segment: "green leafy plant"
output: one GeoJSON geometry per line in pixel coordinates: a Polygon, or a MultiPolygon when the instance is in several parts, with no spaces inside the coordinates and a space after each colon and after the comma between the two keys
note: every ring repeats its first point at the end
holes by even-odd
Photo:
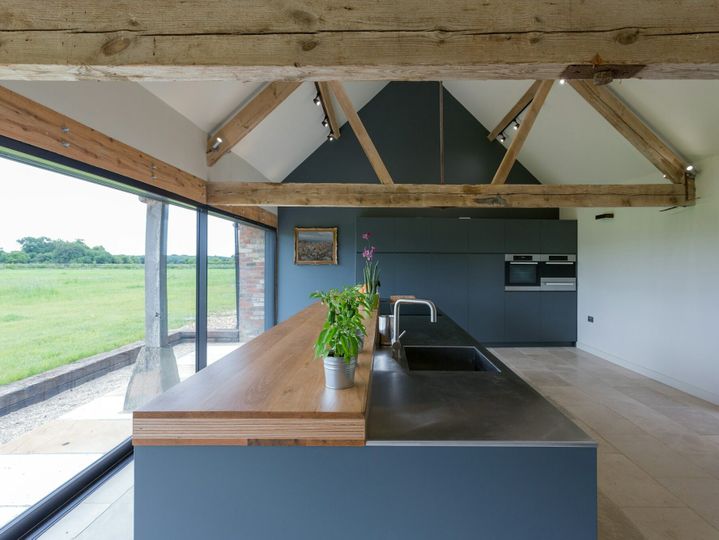
{"type": "Polygon", "coordinates": [[[362,292],[358,286],[341,289],[332,289],[324,292],[320,291],[314,292],[309,296],[320,300],[328,309],[327,317],[315,345],[315,353],[317,357],[332,356],[342,358],[348,363],[357,355],[360,349],[362,340],[366,333],[364,323],[364,318],[371,308],[369,295],[362,292]]]}

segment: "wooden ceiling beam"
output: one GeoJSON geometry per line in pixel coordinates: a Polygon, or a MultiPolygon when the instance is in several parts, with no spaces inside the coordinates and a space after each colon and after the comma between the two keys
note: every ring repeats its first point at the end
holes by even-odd
{"type": "Polygon", "coordinates": [[[587,69],[616,67],[618,77],[628,65],[631,75],[646,78],[719,78],[719,12],[714,1],[650,2],[646,0],[599,0],[583,1],[518,0],[513,2],[469,2],[465,0],[372,2],[348,0],[339,8],[334,0],[290,0],[270,9],[265,0],[191,0],[162,3],[162,9],[147,0],[48,2],[4,0],[0,32],[0,79],[68,80],[72,79],[193,80],[439,80],[462,79],[558,79],[572,66],[587,69]]]}
{"type": "Polygon", "coordinates": [[[552,79],[539,82],[536,93],[530,103],[519,127],[496,172],[491,184],[504,184],[512,167],[517,159],[519,153],[551,89],[553,83],[552,79]]]}
{"type": "Polygon", "coordinates": [[[687,162],[673,150],[632,111],[621,101],[611,89],[605,86],[598,86],[587,81],[577,80],[570,80],[569,84],[602,116],[643,155],[673,183],[681,183],[685,181],[687,162]]]}
{"type": "Polygon", "coordinates": [[[255,205],[325,207],[368,207],[401,208],[453,207],[464,208],[525,208],[657,206],[664,207],[686,204],[686,194],[684,186],[674,184],[606,185],[488,184],[455,185],[451,184],[390,184],[302,183],[235,183],[212,183],[208,185],[208,200],[210,204],[230,206],[255,205]]]}
{"type": "Polygon", "coordinates": [[[517,116],[530,104],[536,93],[541,81],[534,81],[525,93],[520,98],[517,102],[500,121],[492,131],[488,135],[488,140],[491,141],[495,140],[500,133],[504,131],[517,116]]]}
{"type": "MultiPolygon", "coordinates": [[[[160,189],[171,195],[175,195],[205,205],[207,182],[202,179],[117,140],[4,87],[0,86],[0,135],[100,169],[132,179],[146,186],[160,189]]],[[[277,216],[261,208],[245,207],[235,207],[225,210],[237,216],[277,228],[277,216]]]]}
{"type": "Polygon", "coordinates": [[[207,164],[212,166],[246,136],[265,118],[291,94],[302,83],[296,82],[272,82],[267,85],[227,122],[218,130],[208,135],[206,152],[207,164]]]}
{"type": "Polygon", "coordinates": [[[393,184],[392,178],[380,156],[366,129],[345,90],[341,82],[337,81],[330,81],[328,85],[337,100],[366,155],[375,173],[382,184],[393,184]]]}
{"type": "Polygon", "coordinates": [[[340,131],[340,127],[332,100],[332,95],[327,82],[317,82],[316,85],[322,101],[322,107],[325,112],[329,126],[329,129],[335,139],[339,139],[341,135],[340,131]]]}

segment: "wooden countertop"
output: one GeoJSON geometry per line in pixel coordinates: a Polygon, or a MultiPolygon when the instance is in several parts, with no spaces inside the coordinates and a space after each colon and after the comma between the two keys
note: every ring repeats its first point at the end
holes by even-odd
{"type": "Polygon", "coordinates": [[[313,347],[326,315],[326,308],[317,302],[266,332],[172,388],[133,413],[133,445],[365,445],[366,417],[377,325],[377,312],[373,311],[366,320],[367,336],[363,350],[359,354],[354,387],[343,390],[329,390],[324,385],[323,361],[314,358],[313,347]]]}

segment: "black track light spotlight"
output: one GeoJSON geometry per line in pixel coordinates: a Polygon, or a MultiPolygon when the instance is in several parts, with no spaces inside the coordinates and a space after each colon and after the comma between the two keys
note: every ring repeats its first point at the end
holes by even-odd
{"type": "Polygon", "coordinates": [[[322,102],[321,97],[319,93],[317,93],[313,100],[313,101],[317,106],[321,106],[322,102]]]}
{"type": "Polygon", "coordinates": [[[500,133],[498,137],[498,140],[503,143],[506,141],[506,135],[505,137],[504,133],[500,133]]]}
{"type": "Polygon", "coordinates": [[[519,129],[519,125],[520,125],[518,121],[516,120],[514,120],[513,125],[514,126],[512,126],[515,131],[519,129]]]}
{"type": "Polygon", "coordinates": [[[323,127],[327,127],[329,126],[329,122],[327,117],[325,116],[323,120],[322,121],[322,125],[323,127]]]}
{"type": "Polygon", "coordinates": [[[332,132],[330,132],[327,137],[327,140],[331,142],[335,140],[335,138],[332,132]]]}

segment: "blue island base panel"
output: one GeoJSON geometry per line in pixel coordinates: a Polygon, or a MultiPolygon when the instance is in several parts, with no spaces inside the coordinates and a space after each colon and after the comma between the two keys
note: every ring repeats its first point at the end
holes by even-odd
{"type": "Polygon", "coordinates": [[[180,539],[372,539],[595,540],[597,535],[596,449],[591,447],[429,447],[425,446],[315,447],[268,447],[194,446],[156,447],[135,447],[135,540],[180,539]]]}

